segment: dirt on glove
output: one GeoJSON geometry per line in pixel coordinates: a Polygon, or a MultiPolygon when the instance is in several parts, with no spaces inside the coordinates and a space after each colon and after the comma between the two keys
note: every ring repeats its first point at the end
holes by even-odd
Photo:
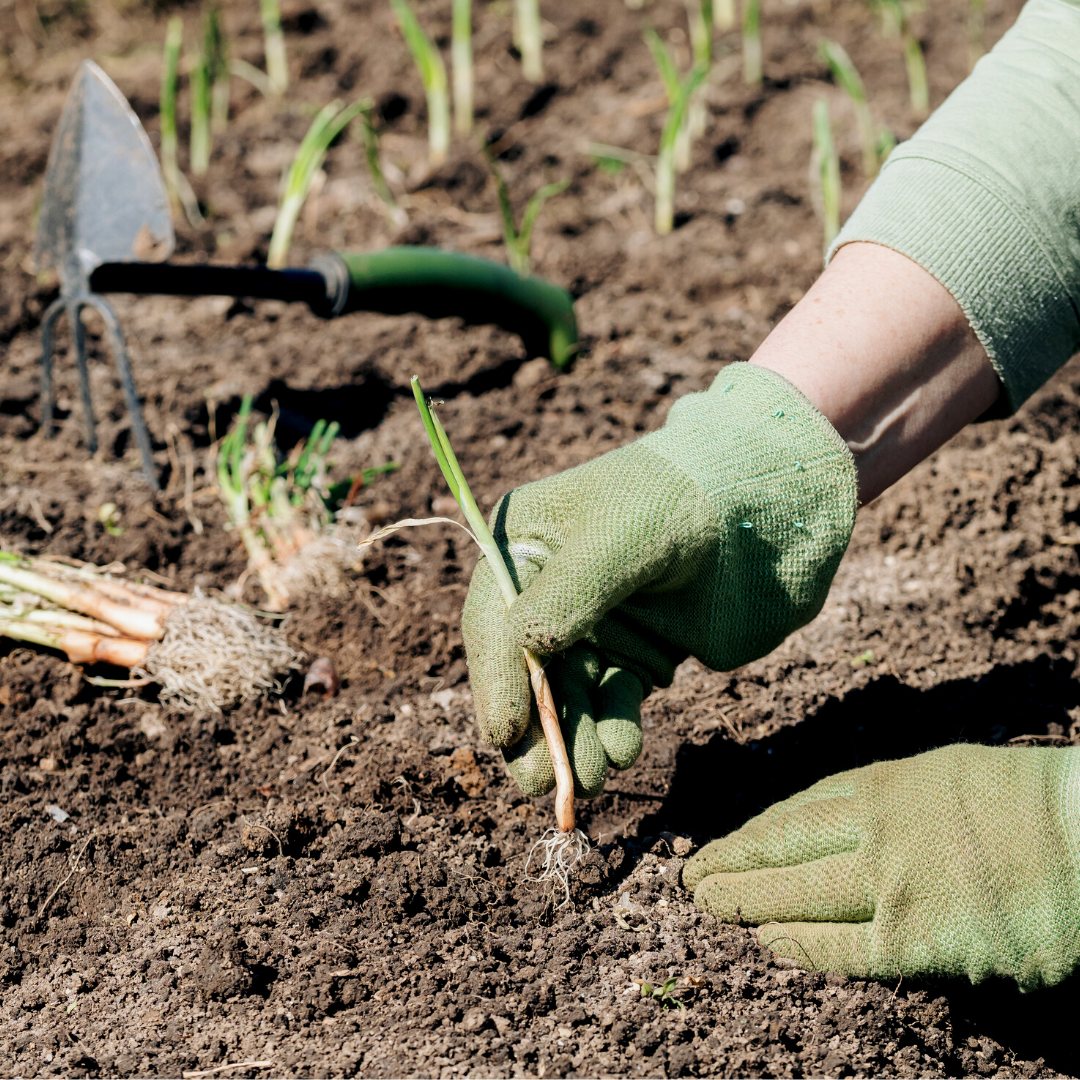
{"type": "MultiPolygon", "coordinates": [[[[973,427],[863,512],[823,615],[768,658],[728,675],[690,664],[644,704],[645,754],[580,815],[596,844],[564,909],[521,875],[529,847],[551,821],[550,802],[525,800],[475,731],[458,620],[475,553],[447,526],[399,535],[367,555],[350,596],[308,598],[289,621],[291,640],[310,657],[330,657],[341,680],[340,696],[302,695],[302,671],[283,695],[199,721],[162,708],[151,688],[95,689],[61,658],[0,644],[0,1074],[167,1076],[259,1061],[215,1075],[1042,1076],[1076,1073],[1074,986],[1021,998],[1010,985],[867,983],[781,966],[743,930],[698,913],[679,884],[680,862],[700,843],[835,770],[958,740],[1076,742],[1080,707],[1076,644],[1080,620],[1080,367],[1070,366],[1014,419],[973,427]]],[[[737,35],[720,36],[706,132],[676,194],[677,230],[662,240],[651,234],[651,199],[632,168],[614,176],[594,168],[579,146],[586,138],[653,154],[663,116],[662,89],[639,33],[645,18],[686,54],[681,3],[632,12],[615,0],[544,3],[546,85],[524,84],[510,46],[509,4],[476,9],[477,106],[519,206],[546,179],[574,179],[537,224],[535,267],[576,292],[584,348],[572,372],[558,376],[495,328],[360,314],[327,324],[282,303],[117,297],[166,490],[153,500],[143,483],[101,325],[88,315],[90,363],[103,451],[87,461],[72,361],[60,357],[57,438],[38,434],[38,324],[57,287],[31,273],[32,220],[51,135],[77,59],[92,55],[106,66],[155,137],[163,21],[145,5],[52,5],[40,32],[20,4],[0,77],[0,537],[27,550],[144,567],[174,587],[215,591],[238,579],[247,560],[224,524],[206,451],[249,391],[264,412],[277,402],[286,446],[320,417],[342,422],[335,478],[392,458],[403,468],[359,493],[369,521],[428,516],[445,491],[407,390],[414,372],[437,398],[466,474],[485,509],[509,487],[586,460],[661,424],[673,399],[706,386],[721,363],[745,358],[816,277],[822,250],[807,177],[813,101],[829,99],[843,162],[846,212],[863,189],[854,116],[815,55],[821,35],[840,39],[864,74],[874,115],[903,138],[914,131],[899,40],[884,38],[868,7],[850,1],[763,4],[765,86],[742,86],[737,35]],[[97,508],[117,504],[106,530],[97,508]]],[[[427,174],[423,93],[387,7],[367,0],[290,0],[283,8],[297,106],[372,94],[409,225],[390,227],[365,178],[361,143],[348,137],[330,151],[317,215],[308,213],[291,258],[298,266],[320,248],[431,242],[501,258],[496,197],[480,155],[462,142],[441,170],[427,174]]],[[[278,112],[234,79],[232,119],[197,190],[212,224],[203,233],[180,227],[178,260],[264,258],[281,172],[309,122],[303,107],[278,112]]],[[[967,72],[966,2],[944,0],[916,19],[935,105],[967,72]]],[[[262,62],[257,6],[225,9],[235,56],[262,62]]],[[[988,44],[1013,21],[1018,2],[988,2],[988,44]]],[[[418,7],[435,34],[449,35],[449,6],[418,7]]]]}

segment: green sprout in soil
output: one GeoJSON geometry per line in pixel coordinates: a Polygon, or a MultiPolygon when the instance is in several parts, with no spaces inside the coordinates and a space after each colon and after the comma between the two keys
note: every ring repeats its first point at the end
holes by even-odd
{"type": "Polygon", "coordinates": [[[429,161],[432,167],[439,167],[445,160],[449,145],[450,117],[445,64],[436,46],[424,31],[406,0],[390,0],[401,31],[421,77],[427,98],[429,138],[429,161]]]}
{"type": "Polygon", "coordinates": [[[815,197],[815,205],[824,223],[824,245],[826,252],[839,231],[841,185],[838,155],[835,148],[829,116],[828,103],[820,98],[815,104],[813,115],[813,148],[811,160],[811,181],[815,197]]]}
{"type": "Polygon", "coordinates": [[[348,504],[360,485],[399,467],[392,462],[365,472],[358,478],[331,487],[327,479],[327,456],[340,425],[317,420],[309,437],[298,443],[283,460],[275,443],[276,413],[251,427],[252,397],[246,395],[233,425],[221,443],[218,454],[218,488],[233,529],[238,533],[248,555],[248,569],[235,591],[240,593],[245,577],[254,572],[267,597],[267,610],[284,612],[297,597],[317,590],[331,595],[344,591],[346,569],[354,562],[350,544],[338,537],[332,525],[338,500],[348,504]]]}
{"type": "Polygon", "coordinates": [[[869,179],[875,177],[888,154],[896,143],[891,134],[885,127],[879,127],[874,123],[867,100],[863,81],[846,51],[838,42],[823,39],[819,45],[819,53],[828,65],[834,80],[847,94],[854,110],[861,140],[864,175],[869,179]]]}
{"type": "Polygon", "coordinates": [[[514,0],[514,42],[521,55],[522,74],[528,81],[536,83],[543,81],[542,42],[542,28],[538,0],[514,0]]]}
{"type": "Polygon", "coordinates": [[[985,53],[985,0],[969,0],[967,24],[969,69],[973,68],[976,62],[985,53]]]}
{"type": "Polygon", "coordinates": [[[507,184],[495,160],[485,146],[484,151],[496,183],[497,194],[503,229],[503,235],[509,264],[521,277],[527,277],[531,269],[531,240],[536,221],[546,201],[564,191],[570,185],[570,179],[565,179],[543,186],[530,197],[523,214],[520,229],[516,226],[507,184]]]}
{"type": "Polygon", "coordinates": [[[107,664],[132,670],[131,681],[87,679],[105,685],[141,685],[159,682],[161,704],[196,714],[212,713],[279,687],[279,677],[296,668],[300,658],[277,628],[237,605],[114,578],[106,568],[42,558],[28,558],[0,551],[0,636],[64,652],[71,663],[82,665],[107,664]]]}
{"type": "Polygon", "coordinates": [[[658,234],[665,235],[672,231],[674,222],[674,201],[677,143],[691,97],[707,76],[708,68],[695,65],[679,84],[677,92],[669,107],[662,130],[656,166],[655,185],[655,227],[658,234]]]}
{"type": "MultiPolygon", "coordinates": [[[[563,904],[570,902],[569,875],[589,851],[589,839],[575,827],[573,775],[548,680],[541,660],[527,648],[524,654],[541,724],[551,755],[556,781],[555,798],[556,826],[533,845],[526,863],[525,875],[537,851],[542,854],[540,874],[528,880],[557,882],[564,890],[563,904]]],[[[431,403],[424,396],[418,377],[413,376],[411,386],[429,441],[445,480],[469,527],[448,518],[406,519],[385,527],[362,542],[361,547],[373,543],[403,528],[439,522],[450,523],[468,532],[487,560],[508,607],[517,598],[517,588],[509,568],[471,492],[446,433],[431,403]]]]}
{"type": "Polygon", "coordinates": [[[193,59],[189,67],[189,86],[191,101],[190,161],[192,174],[200,176],[207,172],[212,148],[212,135],[226,130],[229,99],[229,66],[226,41],[222,31],[218,9],[214,6],[205,15],[202,49],[193,59]]]}
{"type": "Polygon", "coordinates": [[[763,78],[762,50],[760,34],[760,0],[744,0],[742,30],[744,82],[749,85],[761,85],[763,78]]]}
{"type": "Polygon", "coordinates": [[[221,17],[218,7],[211,7],[207,13],[204,26],[204,42],[203,51],[211,88],[211,128],[214,133],[221,134],[226,130],[228,119],[230,88],[230,65],[227,39],[221,25],[221,17]]]}
{"type": "Polygon", "coordinates": [[[472,34],[472,0],[452,0],[452,22],[451,55],[452,62],[455,129],[459,135],[469,135],[473,125],[473,85],[472,34]]]}
{"type": "Polygon", "coordinates": [[[719,31],[725,33],[735,29],[738,23],[737,8],[734,0],[714,0],[714,24],[719,31]]]}
{"type": "Polygon", "coordinates": [[[278,0],[259,0],[264,33],[264,46],[268,81],[271,94],[278,97],[282,96],[288,87],[289,81],[286,51],[278,0]]]}
{"type": "Polygon", "coordinates": [[[274,226],[266,264],[271,268],[279,269],[285,266],[294,228],[316,173],[321,167],[330,144],[355,117],[372,105],[366,99],[343,108],[341,100],[335,100],[322,109],[311,124],[288,170],[282,199],[274,226]]]}
{"type": "Polygon", "coordinates": [[[712,38],[714,18],[713,0],[686,0],[686,5],[692,52],[694,63],[708,65],[712,60],[712,38]]]}
{"type": "Polygon", "coordinates": [[[920,43],[911,27],[909,13],[913,6],[904,0],[877,0],[887,36],[900,35],[908,78],[910,104],[915,115],[920,118],[928,115],[929,97],[925,60],[920,43]]]}
{"type": "Polygon", "coordinates": [[[183,20],[177,16],[169,19],[163,57],[163,69],[160,96],[160,130],[162,171],[167,190],[174,212],[178,207],[182,208],[190,224],[197,228],[203,224],[203,219],[193,190],[178,165],[178,143],[176,111],[180,50],[183,42],[183,20]]]}
{"type": "Polygon", "coordinates": [[[407,215],[399,205],[386,179],[381,166],[379,146],[379,136],[372,120],[372,108],[366,104],[360,113],[360,136],[364,150],[366,162],[373,187],[383,207],[389,222],[398,229],[407,223],[407,215]]]}
{"type": "MultiPolygon", "coordinates": [[[[650,50],[664,86],[669,109],[678,101],[682,85],[675,61],[669,49],[653,28],[647,26],[643,32],[643,37],[650,50]]],[[[674,149],[674,167],[676,172],[681,173],[688,171],[691,165],[692,138],[691,123],[691,113],[695,96],[691,94],[691,99],[683,110],[681,121],[678,128],[674,149]]],[[[707,71],[710,64],[706,61],[698,63],[700,67],[707,71]]]]}
{"type": "Polygon", "coordinates": [[[640,982],[640,998],[657,1001],[665,1009],[673,1008],[682,1009],[686,1008],[686,1004],[674,996],[673,992],[678,982],[678,976],[666,979],[663,984],[656,986],[646,981],[640,982]]]}

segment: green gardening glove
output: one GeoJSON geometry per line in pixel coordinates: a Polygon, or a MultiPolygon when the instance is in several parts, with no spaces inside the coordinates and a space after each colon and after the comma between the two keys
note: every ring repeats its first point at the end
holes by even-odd
{"type": "Polygon", "coordinates": [[[528,795],[541,795],[554,788],[554,771],[532,702],[522,647],[553,658],[548,669],[580,797],[594,797],[603,789],[609,764],[624,770],[634,763],[642,747],[639,703],[654,686],[668,686],[678,663],[692,654],[711,668],[729,670],[765,654],[818,613],[851,533],[856,507],[856,478],[852,456],[835,430],[804,396],[774,372],[739,362],[724,369],[707,392],[688,395],[675,404],[663,429],[574,469],[517,489],[499,501],[490,518],[495,539],[514,563],[520,595],[508,610],[485,559],[477,564],[464,609],[463,630],[479,725],[488,741],[503,748],[510,772],[528,795]]]}
{"type": "Polygon", "coordinates": [[[992,975],[1014,977],[1023,990],[1055,985],[1073,972],[1080,960],[1080,749],[994,748],[961,744],[837,774],[772,807],[727,837],[712,842],[688,862],[682,876],[700,906],[724,921],[763,924],[758,938],[772,950],[807,967],[872,978],[967,975],[974,984],[992,975]]]}

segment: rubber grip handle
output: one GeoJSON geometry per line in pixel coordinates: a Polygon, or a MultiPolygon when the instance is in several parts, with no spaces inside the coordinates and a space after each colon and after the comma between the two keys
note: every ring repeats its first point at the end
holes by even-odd
{"type": "MultiPolygon", "coordinates": [[[[342,312],[365,310],[391,314],[417,313],[433,318],[460,317],[467,323],[493,323],[520,335],[530,355],[546,356],[556,368],[564,368],[577,352],[578,336],[572,296],[566,290],[539,276],[522,277],[505,265],[475,256],[428,247],[398,246],[371,253],[339,254],[349,274],[349,292],[342,312]]],[[[326,270],[320,258],[320,269],[326,270]]]]}

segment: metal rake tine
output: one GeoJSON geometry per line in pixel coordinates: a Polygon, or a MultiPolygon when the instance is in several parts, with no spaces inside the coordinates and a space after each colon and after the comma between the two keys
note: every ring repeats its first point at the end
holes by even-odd
{"type": "Polygon", "coordinates": [[[78,376],[86,432],[88,452],[92,455],[97,452],[98,446],[96,431],[96,422],[93,407],[86,355],[85,338],[85,328],[81,320],[80,313],[87,300],[81,297],[77,297],[68,303],[67,308],[75,351],[78,376]]]}
{"type": "Polygon", "coordinates": [[[104,298],[91,294],[85,301],[97,310],[106,324],[127,407],[142,461],[144,476],[153,490],[158,492],[159,486],[153,461],[151,444],[131,370],[124,339],[118,318],[104,298]]]}
{"type": "Polygon", "coordinates": [[[46,439],[53,436],[54,403],[52,370],[53,336],[56,323],[66,306],[64,298],[58,297],[44,313],[41,333],[42,351],[40,359],[41,367],[41,428],[46,439]]]}

